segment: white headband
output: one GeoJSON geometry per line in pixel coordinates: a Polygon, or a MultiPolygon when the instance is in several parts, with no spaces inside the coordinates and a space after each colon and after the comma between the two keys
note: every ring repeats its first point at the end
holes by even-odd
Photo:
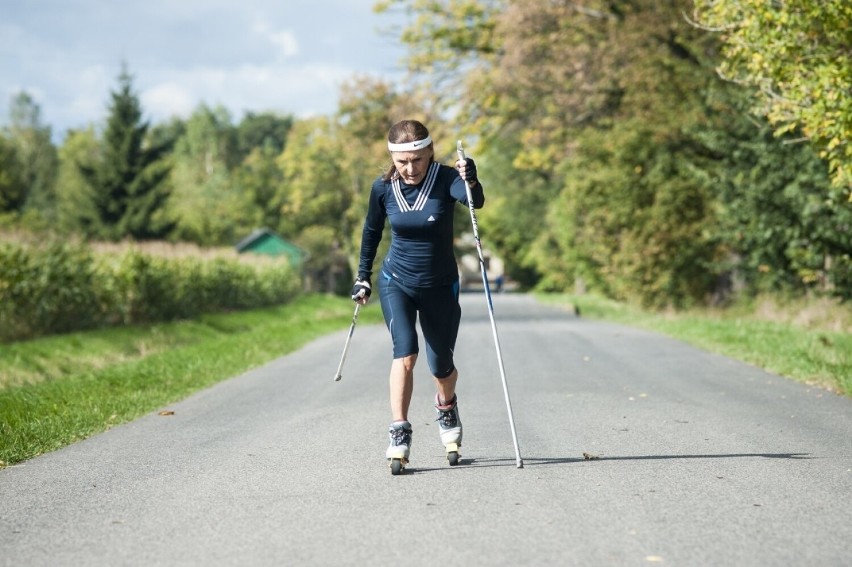
{"type": "Polygon", "coordinates": [[[388,150],[391,152],[397,152],[414,151],[422,149],[428,146],[432,143],[431,137],[427,135],[424,139],[411,142],[397,144],[388,142],[388,150]]]}

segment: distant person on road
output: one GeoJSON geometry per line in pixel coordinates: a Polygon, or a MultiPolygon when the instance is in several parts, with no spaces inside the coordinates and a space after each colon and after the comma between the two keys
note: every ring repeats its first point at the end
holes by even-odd
{"type": "Polygon", "coordinates": [[[416,323],[419,312],[421,330],[425,342],[427,359],[437,390],[435,401],[441,439],[446,448],[451,465],[456,463],[463,433],[457,405],[456,386],[458,375],[453,356],[460,320],[458,268],[453,248],[453,218],[456,203],[468,204],[465,182],[469,185],[475,209],[484,205],[484,195],[472,158],[457,161],[454,168],[437,163],[432,139],[426,127],[416,120],[402,120],[391,127],[388,134],[388,148],[392,162],[386,172],[373,182],[363,229],[358,274],[352,292],[352,300],[366,304],[372,292],[373,265],[386,220],[390,222],[392,240],[389,251],[376,276],[383,316],[392,338],[393,356],[390,372],[390,402],[393,420],[389,429],[390,442],[386,454],[396,475],[393,462],[408,463],[413,428],[407,418],[413,390],[413,372],[419,351],[416,323]]]}

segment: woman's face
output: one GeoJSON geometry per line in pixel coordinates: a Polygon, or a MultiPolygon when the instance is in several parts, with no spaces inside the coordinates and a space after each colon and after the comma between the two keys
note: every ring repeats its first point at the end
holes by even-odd
{"type": "Polygon", "coordinates": [[[402,180],[409,185],[416,185],[423,181],[430,165],[433,150],[430,146],[419,150],[404,152],[391,152],[393,162],[402,180]]]}

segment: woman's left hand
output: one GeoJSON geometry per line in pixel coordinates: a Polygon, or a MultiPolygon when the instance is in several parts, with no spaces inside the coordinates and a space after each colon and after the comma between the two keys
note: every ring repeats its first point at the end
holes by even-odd
{"type": "Polygon", "coordinates": [[[462,179],[472,186],[478,182],[476,166],[472,158],[465,158],[467,159],[457,161],[455,165],[462,179]]]}

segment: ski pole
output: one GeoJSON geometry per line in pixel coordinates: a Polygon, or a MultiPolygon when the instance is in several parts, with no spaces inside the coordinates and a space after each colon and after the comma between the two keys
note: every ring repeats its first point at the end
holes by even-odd
{"type": "MultiPolygon", "coordinates": [[[[497,357],[504,393],[516,458],[517,468],[523,468],[523,463],[520,453],[515,425],[504,366],[493,308],[492,298],[480,240],[478,232],[478,225],[470,186],[465,180],[465,185],[473,232],[480,264],[483,283],[488,306],[493,338],[495,343],[497,357]]],[[[457,144],[458,160],[466,160],[461,140],[457,144]]]]}
{"type": "Polygon", "coordinates": [[[342,377],[342,370],[350,342],[353,335],[361,306],[361,303],[356,303],[351,324],[344,346],[340,362],[333,381],[340,381],[342,377]]]}

